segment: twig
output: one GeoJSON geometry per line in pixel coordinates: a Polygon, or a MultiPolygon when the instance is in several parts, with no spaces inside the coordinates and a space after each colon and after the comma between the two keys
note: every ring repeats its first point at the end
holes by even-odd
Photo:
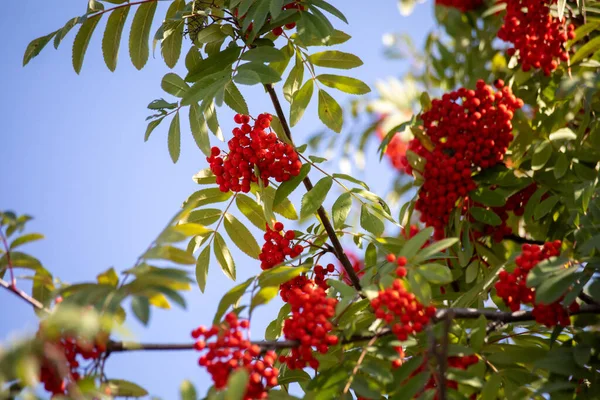
{"type": "Polygon", "coordinates": [[[349,379],[342,393],[347,394],[350,388],[354,378],[358,371],[366,355],[368,348],[373,345],[377,338],[377,336],[373,336],[371,340],[369,342],[363,349],[360,355],[349,379]]]}
{"type": "Polygon", "coordinates": [[[527,244],[544,245],[545,243],[546,242],[542,241],[521,237],[517,235],[513,234],[510,235],[506,236],[505,235],[505,239],[512,241],[519,244],[527,244]]]}
{"type": "MultiPolygon", "coordinates": [[[[448,308],[440,310],[432,320],[433,323],[463,319],[475,319],[482,315],[492,321],[497,321],[505,323],[530,321],[534,320],[532,313],[523,311],[513,313],[507,312],[499,312],[488,310],[481,310],[469,308],[448,308]]],[[[121,342],[111,341],[108,345],[108,352],[147,351],[169,351],[190,350],[194,348],[194,343],[172,344],[121,342]]],[[[283,349],[297,347],[299,342],[291,340],[285,340],[283,341],[254,341],[251,343],[257,345],[264,349],[283,349]]],[[[371,340],[392,334],[390,328],[373,335],[355,335],[347,339],[341,341],[342,344],[348,344],[371,340]]],[[[600,314],[600,306],[594,305],[582,305],[578,311],[574,311],[569,315],[588,314],[600,314]]]]}
{"type": "Polygon", "coordinates": [[[49,310],[45,308],[43,304],[26,293],[2,279],[0,279],[0,286],[3,287],[34,307],[36,309],[42,311],[49,312],[49,310]]]}
{"type": "Polygon", "coordinates": [[[443,330],[443,335],[441,343],[441,347],[439,350],[438,369],[439,367],[439,377],[440,385],[438,393],[439,397],[439,400],[447,400],[447,381],[446,377],[448,353],[449,339],[449,333],[453,317],[452,312],[447,312],[445,316],[443,330]]]}
{"type": "Polygon", "coordinates": [[[16,280],[14,274],[13,267],[10,254],[10,250],[6,237],[3,232],[1,228],[0,231],[0,238],[2,241],[3,245],[5,249],[6,259],[7,263],[7,267],[9,271],[11,279],[11,284],[13,288],[16,288],[16,280]]]}
{"type": "Polygon", "coordinates": [[[592,305],[600,306],[600,303],[599,303],[596,301],[590,296],[582,292],[577,296],[581,299],[581,300],[587,304],[592,305]]]}
{"type": "MultiPolygon", "coordinates": [[[[353,285],[357,290],[361,290],[360,281],[349,260],[345,253],[333,227],[323,207],[321,205],[317,211],[317,212],[323,226],[334,248],[336,257],[340,260],[353,285]]],[[[283,129],[288,139],[292,140],[291,132],[281,105],[273,86],[270,84],[265,84],[264,87],[269,94],[277,115],[281,123],[283,129]]],[[[306,190],[309,191],[313,189],[313,185],[308,175],[303,181],[306,190]]]]}

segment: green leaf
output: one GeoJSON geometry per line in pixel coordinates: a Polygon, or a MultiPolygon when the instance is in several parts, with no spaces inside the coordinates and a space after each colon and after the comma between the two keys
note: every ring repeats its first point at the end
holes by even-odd
{"type": "Polygon", "coordinates": [[[270,208],[276,213],[288,219],[293,220],[299,219],[295,208],[292,202],[287,198],[283,200],[275,206],[273,206],[274,199],[276,191],[270,186],[263,188],[261,193],[261,197],[264,204],[265,204],[265,208],[270,208]]]}
{"type": "Polygon", "coordinates": [[[193,104],[204,100],[203,109],[207,103],[212,103],[212,99],[219,91],[224,90],[225,87],[231,80],[229,71],[224,70],[213,74],[205,76],[194,84],[181,100],[181,105],[184,106],[193,104]]]}
{"type": "Polygon", "coordinates": [[[256,294],[252,299],[250,308],[251,310],[255,309],[258,305],[266,304],[276,297],[279,291],[279,287],[275,286],[268,286],[266,287],[262,287],[256,294]]]}
{"type": "Polygon", "coordinates": [[[431,283],[441,285],[449,283],[453,281],[452,273],[448,267],[444,265],[438,264],[426,264],[418,266],[418,273],[420,274],[431,283]]]}
{"type": "Polygon", "coordinates": [[[54,39],[54,45],[55,49],[58,49],[62,41],[67,34],[71,31],[73,27],[82,22],[83,18],[79,17],[75,17],[71,19],[62,27],[62,28],[57,31],[55,36],[54,39]]]}
{"type": "Polygon", "coordinates": [[[203,205],[222,202],[229,199],[232,195],[231,192],[222,192],[217,188],[210,188],[206,189],[202,189],[193,193],[184,203],[184,206],[187,206],[192,203],[195,207],[199,207],[203,205]]]}
{"type": "Polygon", "coordinates": [[[142,69],[146,63],[149,57],[149,36],[152,23],[156,10],[158,2],[154,1],[144,3],[139,6],[134,16],[129,37],[129,52],[132,63],[138,70],[142,69]]]}
{"type": "Polygon", "coordinates": [[[271,62],[279,62],[285,60],[285,57],[281,50],[275,48],[270,46],[260,46],[245,52],[241,57],[242,60],[260,62],[260,63],[271,62]]]}
{"type": "Polygon", "coordinates": [[[305,218],[313,214],[320,208],[332,186],[333,182],[332,178],[328,177],[325,177],[320,180],[317,183],[314,187],[303,196],[301,204],[301,209],[300,214],[301,218],[305,218]]]}
{"type": "Polygon", "coordinates": [[[238,45],[233,47],[229,47],[219,53],[214,54],[207,58],[198,62],[195,69],[190,71],[186,77],[185,80],[189,82],[196,82],[210,75],[218,72],[229,71],[234,62],[238,60],[241,49],[238,45]]]}
{"type": "Polygon", "coordinates": [[[494,212],[481,207],[470,207],[469,210],[470,214],[478,221],[491,226],[499,226],[502,222],[501,218],[494,212]]]}
{"type": "Polygon", "coordinates": [[[371,233],[376,237],[381,236],[385,228],[385,226],[381,218],[371,212],[368,205],[363,203],[361,207],[360,222],[361,227],[367,231],[371,233]]]}
{"type": "Polygon", "coordinates": [[[535,207],[534,212],[534,220],[538,220],[542,218],[548,214],[555,206],[559,202],[560,198],[557,196],[553,195],[544,200],[535,207]]]}
{"type": "Polygon", "coordinates": [[[337,89],[341,91],[346,93],[360,95],[365,94],[370,92],[371,90],[367,84],[362,81],[358,79],[343,76],[326,74],[323,74],[316,77],[322,84],[331,88],[337,89]]]}
{"type": "Polygon", "coordinates": [[[576,274],[577,268],[572,267],[570,268],[566,268],[555,275],[547,278],[536,288],[535,297],[537,303],[542,304],[550,304],[556,301],[565,294],[566,291],[580,278],[580,274],[576,274]]]}
{"type": "Polygon", "coordinates": [[[118,276],[115,271],[114,268],[111,268],[100,274],[97,276],[97,280],[99,284],[103,284],[108,285],[115,287],[117,287],[119,280],[118,276]]]}
{"type": "Polygon", "coordinates": [[[328,12],[341,20],[347,24],[348,24],[348,22],[346,18],[341,11],[329,3],[323,0],[312,0],[311,3],[320,8],[328,12]]]}
{"type": "Polygon", "coordinates": [[[304,74],[304,65],[301,57],[299,55],[296,57],[296,61],[295,65],[290,72],[284,84],[283,89],[284,98],[289,102],[291,102],[295,93],[299,90],[302,85],[303,78],[304,74]]]}
{"type": "Polygon", "coordinates": [[[562,128],[554,132],[549,135],[549,140],[552,141],[557,141],[566,140],[568,141],[577,139],[577,136],[575,132],[574,132],[569,128],[562,128]]]}
{"type": "Polygon", "coordinates": [[[478,188],[478,189],[470,193],[469,194],[470,199],[489,207],[499,207],[503,206],[506,202],[506,196],[498,191],[485,188],[478,188]]]}
{"type": "Polygon", "coordinates": [[[196,260],[192,254],[186,251],[176,247],[167,245],[165,246],[160,246],[154,247],[145,253],[144,258],[149,259],[158,259],[169,260],[179,264],[192,265],[196,263],[196,260]]]}
{"type": "Polygon", "coordinates": [[[212,184],[216,182],[216,178],[210,169],[211,168],[207,168],[202,170],[195,174],[192,178],[196,183],[201,185],[208,184],[212,184]]]}
{"type": "Polygon", "coordinates": [[[203,208],[205,209],[196,210],[192,211],[180,221],[185,222],[197,223],[206,226],[210,225],[219,220],[222,214],[222,210],[213,208],[203,208]]]}
{"type": "Polygon", "coordinates": [[[301,184],[303,180],[309,173],[311,168],[311,164],[306,163],[301,166],[299,175],[293,177],[289,180],[281,183],[275,193],[273,204],[274,206],[279,205],[282,201],[290,196],[297,187],[301,184]]]}
{"type": "Polygon", "coordinates": [[[196,103],[190,105],[189,116],[190,126],[191,132],[195,142],[198,147],[206,156],[210,156],[210,140],[208,134],[208,127],[200,108],[196,103]]]}
{"type": "Polygon", "coordinates": [[[56,31],[46,35],[35,39],[29,43],[25,51],[23,59],[23,66],[27,65],[32,58],[36,57],[52,38],[56,35],[57,31],[56,31]]]}
{"type": "Polygon", "coordinates": [[[196,276],[196,280],[200,289],[202,293],[204,293],[206,285],[209,267],[210,261],[210,246],[206,246],[199,256],[196,265],[196,270],[195,272],[196,276]]]}
{"type": "Polygon", "coordinates": [[[234,111],[241,114],[248,115],[249,113],[248,107],[246,102],[241,93],[237,87],[233,82],[229,82],[225,87],[224,98],[225,103],[234,111]]]}
{"type": "Polygon", "coordinates": [[[308,267],[279,266],[263,271],[258,277],[260,287],[266,287],[273,286],[279,288],[280,285],[289,281],[303,273],[307,271],[308,267]]]}
{"type": "Polygon", "coordinates": [[[150,305],[149,301],[147,297],[139,296],[132,296],[131,308],[133,312],[136,317],[142,324],[147,325],[149,321],[150,315],[150,305]]]}
{"type": "Polygon", "coordinates": [[[244,368],[237,368],[229,377],[227,384],[227,390],[225,398],[228,400],[242,400],[244,396],[249,379],[249,375],[248,371],[244,368]]]}
{"type": "Polygon", "coordinates": [[[281,76],[276,71],[270,67],[261,63],[255,62],[249,62],[238,67],[237,73],[234,79],[235,82],[246,85],[254,85],[260,83],[264,84],[277,82],[281,80],[281,76]]]}
{"type": "Polygon", "coordinates": [[[351,193],[345,192],[335,201],[332,207],[332,217],[335,230],[336,229],[340,229],[344,225],[347,218],[351,210],[352,206],[352,198],[351,193]]]}
{"type": "Polygon", "coordinates": [[[161,82],[161,86],[164,91],[174,96],[179,98],[183,97],[186,92],[190,89],[189,85],[178,75],[174,73],[167,73],[163,78],[161,82]]]}
{"type": "Polygon", "coordinates": [[[226,34],[221,30],[221,25],[214,24],[208,26],[200,31],[197,36],[195,41],[200,44],[209,43],[215,42],[225,38],[226,34]]]}
{"type": "Polygon", "coordinates": [[[542,169],[546,164],[550,158],[552,153],[552,147],[549,141],[544,141],[537,146],[534,151],[532,158],[532,170],[536,171],[542,169]]]}
{"type": "Polygon", "coordinates": [[[571,66],[586,58],[594,53],[600,49],[600,37],[598,36],[586,43],[578,49],[574,55],[570,58],[571,66]]]}
{"type": "Polygon", "coordinates": [[[353,54],[338,51],[328,50],[310,55],[308,58],[309,62],[317,66],[340,69],[349,69],[361,66],[363,63],[360,58],[353,54]]]}
{"type": "Polygon", "coordinates": [[[102,41],[102,47],[103,57],[106,65],[112,72],[116,69],[119,50],[123,29],[124,25],[129,13],[130,7],[123,7],[113,11],[109,17],[107,23],[102,41]]]}
{"type": "Polygon", "coordinates": [[[148,392],[143,388],[135,383],[124,380],[118,379],[109,379],[107,382],[108,387],[110,388],[111,396],[116,397],[134,397],[136,398],[146,396],[148,395],[148,392]]]}
{"type": "Polygon", "coordinates": [[[236,269],[234,261],[232,256],[226,244],[221,235],[217,232],[215,232],[214,243],[214,250],[217,261],[225,275],[234,281],[236,280],[236,269]]]}
{"type": "Polygon", "coordinates": [[[296,125],[302,117],[312,97],[314,89],[314,82],[311,78],[304,83],[304,84],[293,96],[290,108],[290,124],[292,127],[296,125]]]}
{"type": "Polygon", "coordinates": [[[220,301],[213,322],[214,324],[218,324],[228,308],[238,302],[255,278],[251,277],[246,281],[236,286],[227,292],[220,301]]]}
{"type": "Polygon", "coordinates": [[[251,232],[236,218],[231,214],[225,213],[224,226],[227,233],[237,247],[246,254],[251,257],[257,259],[261,251],[259,246],[251,232]]]}
{"type": "Polygon", "coordinates": [[[446,238],[441,240],[440,240],[430,244],[426,247],[418,252],[416,259],[419,260],[424,260],[448,248],[458,242],[458,238],[446,238]]]}
{"type": "Polygon", "coordinates": [[[177,18],[177,14],[185,8],[185,0],[174,0],[169,7],[166,14],[166,20],[169,21],[169,30],[165,32],[165,36],[161,43],[161,52],[165,62],[169,68],[174,68],[180,57],[183,39],[184,21],[180,20],[172,23],[170,20],[177,18]]]}
{"type": "Polygon", "coordinates": [[[180,138],[181,134],[180,129],[180,122],[179,111],[177,111],[170,125],[168,135],[168,145],[169,153],[174,164],[177,162],[180,154],[180,138]]]}
{"type": "Polygon", "coordinates": [[[31,234],[26,234],[21,236],[14,239],[10,245],[9,249],[12,250],[22,245],[35,241],[40,240],[44,238],[44,235],[37,233],[29,233],[31,234]]]}
{"type": "Polygon", "coordinates": [[[266,221],[261,206],[249,197],[239,193],[236,197],[236,204],[241,213],[251,222],[258,228],[264,231],[266,228],[266,221]]]}
{"type": "Polygon", "coordinates": [[[554,166],[554,170],[553,172],[556,179],[558,179],[562,178],[565,174],[569,167],[569,161],[564,153],[560,152],[558,155],[556,162],[554,166]]]}
{"type": "Polygon", "coordinates": [[[424,276],[420,274],[420,271],[416,271],[418,272],[411,273],[410,272],[408,276],[411,290],[419,300],[422,304],[429,304],[431,300],[432,295],[430,286],[424,276]]]}
{"type": "Polygon", "coordinates": [[[400,251],[399,256],[403,256],[410,259],[416,255],[421,247],[430,239],[433,232],[433,228],[429,227],[424,229],[419,232],[413,237],[408,240],[404,245],[400,251]]]}
{"type": "Polygon", "coordinates": [[[76,36],[73,44],[72,55],[72,61],[75,72],[78,74],[80,73],[84,58],[86,52],[91,38],[96,27],[101,17],[91,17],[86,20],[81,26],[76,36]]]}
{"type": "Polygon", "coordinates": [[[343,124],[343,111],[342,109],[335,99],[322,89],[320,89],[318,93],[318,114],[321,121],[329,128],[338,133],[341,132],[343,124]]]}
{"type": "MultiPolygon", "coordinates": [[[[45,269],[40,266],[35,272],[32,288],[32,297],[41,302],[42,304],[47,305],[53,298],[53,293],[55,289],[53,282],[53,278],[51,274],[45,269]]],[[[45,314],[45,311],[38,310],[34,309],[37,315],[41,317],[45,314]]],[[[0,265],[0,278],[2,275],[2,267],[4,266],[0,265]]]]}
{"type": "Polygon", "coordinates": [[[193,384],[188,380],[184,380],[180,386],[180,399],[183,400],[197,400],[198,398],[197,392],[193,384]]]}
{"type": "Polygon", "coordinates": [[[408,400],[412,399],[420,393],[424,389],[426,384],[430,380],[431,374],[428,370],[423,371],[425,372],[421,372],[407,380],[397,390],[394,395],[389,397],[390,400],[408,400]]]}

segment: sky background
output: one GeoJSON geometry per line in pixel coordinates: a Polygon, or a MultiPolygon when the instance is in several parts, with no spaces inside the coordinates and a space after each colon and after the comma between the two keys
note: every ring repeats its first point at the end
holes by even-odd
{"type": "MultiPolygon", "coordinates": [[[[168,156],[165,123],[155,130],[148,143],[143,142],[148,102],[165,95],[160,88],[160,80],[169,70],[158,55],[140,72],[132,66],[127,53],[127,36],[124,32],[117,71],[111,74],[102,60],[100,45],[105,19],[100,23],[90,44],[80,76],[76,75],[71,64],[72,31],[56,52],[51,44],[26,67],[22,67],[23,53],[29,41],[61,27],[68,19],[86,12],[85,0],[62,0],[43,4],[38,0],[20,0],[6,3],[0,16],[1,55],[0,73],[4,95],[0,99],[2,114],[0,121],[0,160],[1,164],[0,209],[30,214],[36,218],[29,225],[28,232],[42,232],[47,238],[22,249],[40,259],[46,268],[66,282],[91,281],[100,272],[113,266],[118,272],[130,267],[178,209],[185,198],[199,188],[190,178],[196,171],[207,167],[205,159],[190,137],[187,117],[182,118],[182,149],[179,161],[175,166],[168,156]]],[[[371,84],[378,78],[400,75],[408,67],[406,62],[386,59],[383,55],[382,35],[389,32],[408,33],[418,45],[433,25],[433,0],[420,5],[410,17],[400,16],[395,0],[379,0],[368,2],[332,0],[348,17],[350,26],[335,22],[337,27],[354,37],[340,48],[358,55],[365,65],[347,73],[371,84]]],[[[210,385],[210,377],[196,365],[197,355],[193,352],[112,354],[107,363],[107,377],[125,378],[142,385],[153,395],[166,399],[176,399],[181,380],[189,378],[203,395],[210,385]]],[[[131,318],[127,324],[138,340],[150,342],[188,342],[190,330],[201,324],[210,324],[220,296],[235,284],[223,275],[213,259],[206,292],[202,295],[196,285],[186,294],[187,310],[154,311],[148,328],[143,328],[131,318]]],[[[5,292],[0,294],[0,344],[37,330],[37,321],[31,309],[16,297],[5,292]]],[[[373,151],[368,158],[368,173],[365,179],[378,194],[389,187],[394,172],[385,161],[379,166],[373,151]]],[[[297,143],[323,126],[316,117],[315,98],[294,133],[297,143]]],[[[268,98],[262,91],[241,86],[252,113],[273,112],[268,98]]],[[[259,339],[276,311],[275,304],[257,310],[253,319],[253,336],[259,339]]],[[[237,261],[238,282],[259,271],[258,264],[230,246],[237,261]]],[[[227,135],[234,126],[227,109],[219,113],[222,130],[227,135]]],[[[167,2],[159,5],[153,34],[168,6],[167,2]]],[[[174,70],[185,76],[182,58],[174,70]]],[[[341,102],[347,100],[342,94],[329,91],[341,102]]],[[[29,281],[21,281],[19,286],[29,291],[29,281]]]]}

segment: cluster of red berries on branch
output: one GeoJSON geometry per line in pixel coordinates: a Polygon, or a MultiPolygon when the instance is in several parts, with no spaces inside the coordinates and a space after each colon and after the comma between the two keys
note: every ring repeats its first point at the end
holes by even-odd
{"type": "MultiPolygon", "coordinates": [[[[512,234],[512,228],[507,225],[510,211],[519,217],[523,216],[526,205],[537,189],[537,185],[535,183],[528,186],[524,189],[510,196],[507,200],[504,206],[498,207],[487,207],[492,211],[498,215],[502,221],[500,225],[495,226],[485,225],[482,231],[473,231],[473,238],[477,239],[483,236],[489,236],[496,242],[501,242],[503,238],[512,234]]],[[[463,214],[467,214],[469,208],[474,206],[487,208],[483,205],[469,199],[463,203],[463,214]]],[[[470,215],[470,222],[476,221],[470,215]]],[[[547,193],[542,200],[549,196],[547,193]]]]}
{"type": "MultiPolygon", "coordinates": [[[[408,339],[409,335],[421,332],[435,314],[436,310],[433,306],[426,307],[418,301],[414,295],[406,290],[401,279],[395,279],[390,287],[383,290],[379,291],[378,296],[372,299],[370,303],[375,312],[376,317],[383,320],[392,327],[392,331],[399,340],[403,341],[408,339]]],[[[398,266],[396,271],[400,277],[406,276],[405,260],[403,256],[398,259],[398,266]]]]}
{"type": "Polygon", "coordinates": [[[281,142],[270,128],[272,116],[266,113],[258,116],[253,125],[250,125],[251,119],[248,115],[235,114],[234,121],[241,126],[233,129],[233,137],[228,142],[229,153],[224,155],[218,147],[211,148],[211,155],[207,158],[211,171],[216,175],[216,182],[222,192],[233,191],[246,193],[250,191],[251,183],[259,181],[255,172],[257,168],[259,176],[265,186],[269,186],[269,179],[273,178],[278,182],[283,182],[299,174],[302,164],[295,149],[289,144],[281,142]]]}
{"type": "Polygon", "coordinates": [[[267,389],[278,385],[278,370],[274,365],[277,359],[276,353],[272,351],[262,353],[260,347],[251,343],[247,336],[247,331],[249,327],[249,320],[239,319],[235,313],[228,313],[223,324],[209,328],[201,326],[192,331],[192,336],[196,341],[194,345],[195,350],[205,353],[198,360],[199,365],[206,368],[211,376],[216,389],[220,390],[226,387],[229,376],[235,371],[241,368],[245,368],[249,375],[249,379],[243,399],[245,400],[264,399],[268,396],[267,389]]]}
{"type": "Polygon", "coordinates": [[[65,334],[58,338],[54,339],[45,338],[44,329],[42,324],[36,336],[43,340],[45,353],[48,346],[51,346],[53,355],[52,357],[44,355],[41,362],[40,375],[40,381],[43,385],[46,391],[55,395],[64,395],[68,393],[70,384],[75,384],[80,380],[81,376],[78,370],[81,361],[94,360],[99,359],[102,354],[106,352],[107,348],[108,335],[104,333],[98,335],[92,340],[65,334]]]}
{"type": "MultiPolygon", "coordinates": [[[[300,11],[304,11],[305,9],[304,5],[301,4],[301,2],[296,0],[283,6],[281,10],[285,10],[296,9],[300,11]]],[[[283,34],[283,28],[288,29],[292,29],[296,27],[296,23],[294,22],[293,22],[285,24],[282,28],[282,26],[276,27],[272,30],[272,32],[275,36],[279,36],[283,34]]]]}
{"type": "Polygon", "coordinates": [[[552,16],[550,12],[550,6],[557,3],[557,0],[503,0],[507,6],[503,24],[498,33],[499,38],[513,45],[507,52],[510,57],[518,52],[523,71],[528,71],[532,68],[544,70],[545,75],[550,75],[552,71],[556,70],[560,61],[566,62],[569,58],[565,45],[567,40],[575,38],[575,28],[573,24],[568,24],[564,21],[552,16]]]}
{"type": "Polygon", "coordinates": [[[261,262],[261,269],[266,270],[271,268],[284,262],[286,257],[294,258],[299,256],[305,248],[301,245],[292,243],[295,238],[295,233],[292,229],[284,232],[284,225],[280,222],[276,222],[272,230],[267,223],[266,228],[266,232],[264,235],[265,242],[259,255],[259,259],[261,262]]]}
{"type": "MultiPolygon", "coordinates": [[[[469,356],[451,356],[447,358],[447,367],[464,370],[479,362],[479,358],[473,354],[469,356]]],[[[437,388],[437,383],[435,377],[431,376],[424,388],[423,392],[437,388]]],[[[428,360],[426,358],[422,365],[410,375],[411,378],[424,371],[427,367],[428,360]]],[[[448,388],[457,390],[458,386],[458,382],[451,380],[447,380],[446,384],[448,388]]],[[[435,400],[439,399],[437,391],[433,397],[435,400]]],[[[478,395],[474,394],[469,397],[474,400],[478,395]]],[[[423,393],[421,392],[413,398],[417,398],[423,393]]]]}
{"type": "Polygon", "coordinates": [[[297,340],[299,343],[298,347],[291,348],[289,354],[280,356],[280,362],[285,363],[291,369],[302,369],[308,366],[316,370],[319,366],[319,361],[315,358],[313,351],[323,354],[328,353],[329,347],[338,344],[338,337],[331,334],[334,325],[329,321],[335,314],[335,308],[338,302],[336,298],[328,298],[324,289],[310,279],[301,287],[295,286],[287,292],[287,301],[291,307],[291,316],[284,321],[283,330],[284,337],[288,340],[297,340]]]}
{"type": "Polygon", "coordinates": [[[314,274],[314,280],[315,284],[322,288],[323,290],[327,290],[329,286],[326,281],[327,275],[335,271],[335,266],[331,263],[324,267],[320,265],[316,265],[313,270],[314,274]]]}
{"type": "Polygon", "coordinates": [[[483,0],[436,0],[436,5],[440,5],[448,7],[456,8],[462,12],[465,12],[473,10],[479,7],[483,4],[483,0]]]}
{"type": "MultiPolygon", "coordinates": [[[[497,91],[480,79],[473,90],[463,88],[443,95],[441,99],[434,99],[430,109],[421,115],[424,131],[434,147],[432,152],[421,146],[414,146],[416,152],[427,161],[423,173],[424,182],[419,192],[415,207],[421,214],[421,221],[435,229],[434,239],[444,238],[444,228],[449,221],[450,214],[456,207],[458,200],[465,198],[469,192],[476,188],[476,184],[472,177],[473,172],[492,167],[501,162],[508,147],[513,138],[511,121],[515,110],[523,106],[523,101],[514,96],[510,88],[504,86],[504,81],[498,80],[495,84],[497,91]]],[[[416,137],[412,142],[419,141],[416,137]]]]}
{"type": "MultiPolygon", "coordinates": [[[[533,306],[532,312],[536,322],[550,327],[558,325],[566,326],[570,324],[569,316],[568,312],[562,304],[560,299],[550,304],[543,304],[536,302],[535,289],[527,287],[527,276],[532,269],[540,262],[559,255],[560,253],[561,241],[557,240],[553,242],[548,242],[541,246],[526,244],[522,245],[522,252],[515,260],[517,266],[511,274],[506,271],[501,271],[499,275],[499,280],[495,285],[497,294],[513,312],[518,311],[522,304],[533,306]]],[[[579,307],[578,303],[573,302],[569,309],[571,311],[576,311],[579,307]]]]}
{"type": "Polygon", "coordinates": [[[301,289],[307,284],[315,284],[326,291],[329,286],[327,283],[327,275],[334,272],[335,268],[333,264],[329,264],[325,267],[320,265],[316,265],[313,270],[313,278],[312,280],[305,274],[300,275],[280,285],[280,296],[284,302],[288,302],[292,289],[296,288],[301,289]]]}

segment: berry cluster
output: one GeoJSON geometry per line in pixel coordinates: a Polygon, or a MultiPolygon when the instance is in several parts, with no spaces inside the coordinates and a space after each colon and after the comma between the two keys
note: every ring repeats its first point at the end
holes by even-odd
{"type": "Polygon", "coordinates": [[[550,6],[557,3],[557,0],[505,0],[507,8],[503,24],[498,33],[499,38],[514,45],[507,52],[510,57],[517,53],[523,70],[528,72],[531,68],[542,69],[547,76],[558,67],[559,61],[567,61],[569,57],[568,53],[565,49],[565,42],[575,37],[574,24],[566,25],[565,21],[552,16],[550,12],[550,6]]]}
{"type": "MultiPolygon", "coordinates": [[[[305,8],[300,2],[300,1],[295,0],[290,3],[283,6],[282,8],[283,10],[296,9],[297,9],[304,12],[305,8]]],[[[280,26],[279,27],[275,27],[272,31],[272,32],[275,36],[279,36],[283,34],[283,28],[284,27],[280,26]]],[[[285,29],[292,29],[296,27],[296,23],[295,22],[291,22],[284,25],[285,29]]]]}
{"type": "MultiPolygon", "coordinates": [[[[401,173],[409,174],[412,172],[409,172],[410,168],[408,161],[406,157],[406,152],[408,149],[408,142],[403,141],[399,133],[396,133],[389,142],[385,151],[386,155],[392,163],[393,167],[401,173]]],[[[378,128],[377,133],[382,140],[384,138],[384,134],[382,130],[378,128]]]]}
{"type": "Polygon", "coordinates": [[[240,368],[245,368],[250,376],[244,396],[244,400],[263,399],[268,397],[267,389],[277,385],[279,370],[273,366],[278,356],[272,350],[262,354],[259,346],[252,344],[242,331],[249,328],[249,320],[239,320],[235,313],[226,314],[225,322],[219,326],[212,326],[209,330],[203,325],[192,331],[192,337],[196,340],[194,347],[197,351],[206,352],[198,360],[199,365],[205,367],[211,376],[216,389],[219,390],[224,388],[231,373],[240,368]]]}
{"type": "Polygon", "coordinates": [[[306,367],[307,365],[316,370],[319,366],[319,361],[313,356],[313,347],[321,354],[326,354],[330,346],[338,344],[338,337],[330,334],[333,324],[328,320],[335,315],[335,308],[337,304],[337,299],[327,297],[324,289],[320,287],[313,281],[310,280],[301,287],[293,287],[287,294],[287,300],[291,307],[291,316],[283,322],[283,333],[286,339],[299,341],[299,346],[291,349],[288,355],[280,356],[280,362],[286,363],[289,369],[301,369],[306,367]]]}
{"type": "MultiPolygon", "coordinates": [[[[448,367],[458,369],[465,370],[472,365],[476,364],[479,360],[477,356],[473,355],[469,356],[452,356],[447,358],[448,367]]],[[[437,388],[436,379],[432,376],[429,380],[425,387],[425,390],[433,389],[437,388]]],[[[458,387],[458,381],[448,380],[446,382],[448,388],[455,389],[455,391],[458,387]]],[[[433,398],[434,400],[438,399],[437,391],[433,398]]],[[[474,399],[477,397],[475,393],[469,399],[474,399]]],[[[425,364],[420,367],[422,368],[419,372],[425,369],[425,364]]]]}
{"type": "MultiPolygon", "coordinates": [[[[491,210],[499,216],[502,222],[501,224],[496,226],[486,225],[481,232],[473,232],[475,239],[485,235],[490,237],[496,242],[501,242],[505,236],[512,234],[512,229],[506,224],[509,216],[508,212],[512,212],[519,217],[523,215],[528,201],[537,189],[537,185],[535,183],[514,194],[508,198],[505,205],[500,207],[490,207],[489,209],[491,210]]],[[[469,199],[463,204],[463,212],[464,214],[468,213],[468,209],[473,206],[486,207],[469,199]]],[[[469,217],[472,223],[475,220],[471,217],[469,217]]],[[[547,193],[542,200],[549,196],[547,193]]]]}
{"type": "Polygon", "coordinates": [[[497,91],[479,79],[475,90],[461,89],[443,95],[441,99],[433,99],[431,108],[421,115],[424,131],[435,148],[430,152],[421,146],[414,146],[416,152],[426,160],[426,166],[423,173],[424,183],[419,193],[415,208],[421,212],[421,221],[435,229],[434,238],[439,239],[444,238],[444,227],[448,222],[451,211],[455,208],[458,200],[465,198],[470,191],[477,187],[471,175],[474,171],[490,168],[502,161],[508,146],[513,138],[511,121],[515,110],[523,106],[523,101],[515,97],[510,89],[501,81],[496,82],[497,91]]]}
{"type": "Polygon", "coordinates": [[[284,233],[284,225],[280,222],[276,222],[272,230],[267,223],[266,232],[264,235],[265,243],[259,256],[259,260],[261,261],[261,269],[266,270],[284,262],[286,256],[294,258],[300,255],[305,248],[299,244],[293,245],[292,240],[295,240],[295,231],[289,230],[284,233]]]}
{"type": "Polygon", "coordinates": [[[335,266],[331,263],[324,267],[318,264],[314,268],[314,281],[316,285],[320,287],[324,290],[327,290],[329,286],[326,281],[327,277],[326,277],[328,273],[333,273],[335,270],[335,266]]]}
{"type": "MultiPolygon", "coordinates": [[[[425,307],[415,298],[414,294],[410,293],[405,289],[401,279],[395,279],[391,287],[380,291],[377,297],[371,300],[371,305],[375,312],[376,317],[383,320],[388,324],[392,324],[392,331],[400,341],[407,340],[409,335],[421,332],[425,325],[429,323],[431,317],[435,315],[436,309],[432,306],[425,307]]],[[[406,270],[402,265],[397,268],[405,275],[406,270]]]]}
{"type": "Polygon", "coordinates": [[[477,8],[483,4],[483,0],[436,0],[436,5],[441,5],[443,6],[456,8],[462,12],[466,12],[477,8]]]}
{"type": "MultiPolygon", "coordinates": [[[[526,281],[528,273],[540,262],[560,254],[561,241],[557,241],[545,243],[542,247],[535,245],[524,244],[522,247],[522,253],[515,259],[517,266],[512,273],[501,271],[499,275],[499,280],[495,285],[497,294],[512,311],[518,311],[522,304],[533,306],[533,315],[536,321],[549,327],[557,325],[565,326],[570,324],[568,313],[566,309],[560,304],[561,299],[551,304],[545,304],[537,303],[535,297],[535,289],[527,287],[526,281]]],[[[571,306],[571,311],[575,311],[579,306],[575,301],[571,306]]]]}
{"type": "Polygon", "coordinates": [[[266,131],[270,126],[272,118],[271,114],[261,114],[254,122],[254,126],[250,126],[250,117],[246,115],[235,114],[234,121],[242,126],[233,129],[233,138],[228,141],[229,154],[221,154],[221,150],[217,147],[211,148],[211,156],[207,158],[211,171],[216,175],[216,182],[222,192],[233,191],[246,193],[250,191],[251,183],[258,180],[255,171],[255,166],[264,185],[268,186],[270,177],[282,183],[299,174],[301,163],[295,150],[290,144],[279,141],[275,133],[270,130],[266,131]]]}
{"type": "Polygon", "coordinates": [[[56,354],[60,354],[60,360],[56,357],[51,358],[46,356],[42,359],[40,373],[40,382],[43,383],[45,390],[54,395],[66,395],[71,384],[75,384],[81,377],[78,369],[82,360],[96,360],[106,351],[107,335],[103,334],[98,335],[93,341],[79,338],[69,335],[64,335],[57,339],[50,340],[44,337],[43,330],[41,326],[37,336],[43,339],[46,346],[52,346],[56,354]],[[64,377],[64,371],[68,371],[68,375],[64,377]],[[61,369],[60,364],[64,364],[61,369]]]}

